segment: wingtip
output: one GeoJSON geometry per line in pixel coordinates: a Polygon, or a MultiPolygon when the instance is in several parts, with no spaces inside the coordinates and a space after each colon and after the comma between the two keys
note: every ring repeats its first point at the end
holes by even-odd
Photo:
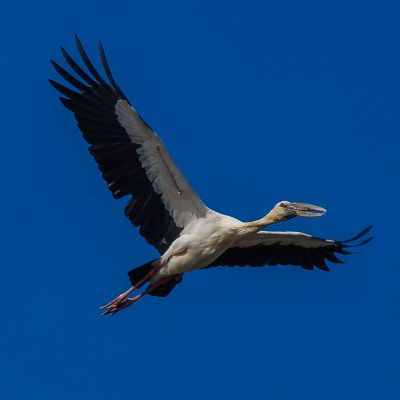
{"type": "Polygon", "coordinates": [[[361,231],[355,236],[351,238],[346,240],[340,241],[342,244],[349,243],[353,242],[359,239],[369,233],[373,227],[373,225],[371,225],[365,228],[361,231]]]}
{"type": "Polygon", "coordinates": [[[373,228],[374,226],[373,225],[369,225],[369,226],[365,228],[365,233],[366,233],[370,232],[373,228]]]}
{"type": "Polygon", "coordinates": [[[55,80],[49,79],[48,80],[48,81],[52,86],[56,88],[57,82],[53,81],[55,80]]]}
{"type": "Polygon", "coordinates": [[[367,244],[371,242],[374,238],[373,236],[370,237],[364,240],[356,246],[362,246],[367,244]]]}
{"type": "Polygon", "coordinates": [[[78,49],[79,50],[83,48],[82,42],[81,41],[78,35],[76,34],[78,33],[74,33],[74,37],[76,45],[78,49]]]}

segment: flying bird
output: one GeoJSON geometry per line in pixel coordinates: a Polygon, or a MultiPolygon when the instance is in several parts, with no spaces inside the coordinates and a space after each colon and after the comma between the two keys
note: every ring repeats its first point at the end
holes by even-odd
{"type": "Polygon", "coordinates": [[[221,266],[254,266],[296,265],[309,270],[315,267],[321,270],[329,271],[326,261],[334,263],[342,263],[337,254],[350,254],[349,247],[367,244],[373,237],[363,238],[372,227],[366,228],[353,238],[346,241],[323,239],[302,232],[279,232],[265,231],[265,227],[296,217],[320,217],[326,212],[324,208],[306,203],[283,201],[278,203],[263,217],[255,221],[247,222],[217,212],[207,207],[191,187],[174,162],[158,136],[141,117],[117,84],[111,72],[102,44],[99,43],[100,58],[107,80],[98,72],[89,59],[79,38],[75,35],[77,48],[86,70],[79,66],[65,50],[61,48],[62,55],[70,68],[70,72],[52,60],[53,67],[70,86],[65,86],[53,80],[48,81],[64,96],[59,98],[65,107],[73,112],[84,138],[89,144],[89,151],[95,160],[114,198],[130,197],[125,209],[125,215],[139,231],[146,241],[158,250],[160,257],[131,270],[128,274],[131,285],[129,289],[102,307],[102,315],[115,313],[131,305],[147,294],[162,297],[167,296],[182,279],[185,272],[221,266]],[[147,283],[147,288],[133,297],[128,296],[147,283]]]}

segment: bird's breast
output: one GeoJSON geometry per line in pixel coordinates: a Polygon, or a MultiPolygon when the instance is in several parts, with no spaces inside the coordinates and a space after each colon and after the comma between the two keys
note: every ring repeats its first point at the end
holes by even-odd
{"type": "Polygon", "coordinates": [[[185,234],[176,239],[175,241],[164,255],[162,260],[165,265],[160,271],[160,275],[164,276],[187,272],[205,267],[211,263],[230,247],[235,240],[235,236],[228,230],[211,229],[189,234],[185,234]]]}

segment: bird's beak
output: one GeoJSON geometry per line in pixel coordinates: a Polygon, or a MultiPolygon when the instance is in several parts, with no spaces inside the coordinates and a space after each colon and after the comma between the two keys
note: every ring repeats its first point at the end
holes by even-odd
{"type": "Polygon", "coordinates": [[[291,203],[288,205],[288,209],[294,212],[297,216],[308,217],[318,217],[324,215],[327,211],[327,210],[321,207],[305,203],[291,203]]]}

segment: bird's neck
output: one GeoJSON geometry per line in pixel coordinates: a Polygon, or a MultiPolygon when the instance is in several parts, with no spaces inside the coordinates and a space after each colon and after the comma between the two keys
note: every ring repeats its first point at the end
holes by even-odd
{"type": "Polygon", "coordinates": [[[262,230],[268,226],[275,223],[280,222],[280,219],[278,219],[272,210],[270,213],[258,220],[243,223],[243,224],[240,230],[240,234],[242,234],[247,235],[252,233],[256,233],[262,230]]]}

